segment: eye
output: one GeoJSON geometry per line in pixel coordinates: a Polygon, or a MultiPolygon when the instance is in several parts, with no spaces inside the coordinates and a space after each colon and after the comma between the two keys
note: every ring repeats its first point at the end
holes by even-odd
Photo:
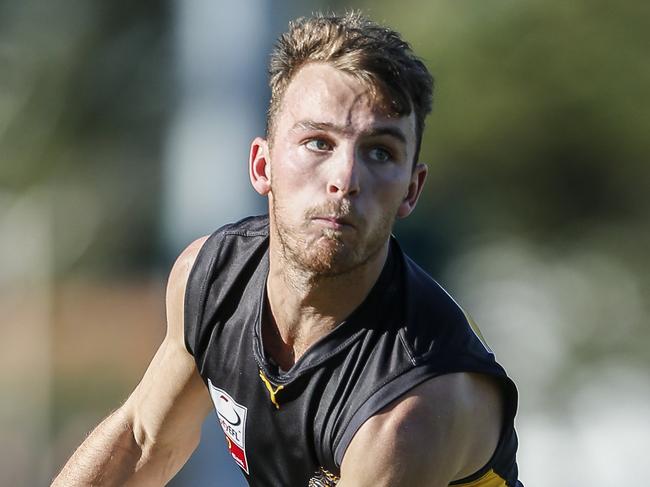
{"type": "Polygon", "coordinates": [[[316,152],[324,152],[332,150],[332,145],[323,139],[312,139],[306,142],[305,147],[310,150],[316,152]]]}
{"type": "Polygon", "coordinates": [[[368,153],[369,157],[374,160],[378,162],[386,162],[392,159],[392,155],[389,151],[382,147],[375,147],[370,149],[368,153]]]}

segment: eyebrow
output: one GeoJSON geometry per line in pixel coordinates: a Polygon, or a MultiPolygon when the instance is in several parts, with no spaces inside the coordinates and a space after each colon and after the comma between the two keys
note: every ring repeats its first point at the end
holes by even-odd
{"type": "MultiPolygon", "coordinates": [[[[295,123],[291,130],[312,130],[329,131],[343,134],[351,132],[347,127],[326,122],[317,122],[310,120],[303,120],[295,123]]],[[[407,144],[406,137],[402,130],[396,127],[376,127],[364,133],[365,136],[376,137],[387,135],[395,138],[405,145],[407,144]]]]}

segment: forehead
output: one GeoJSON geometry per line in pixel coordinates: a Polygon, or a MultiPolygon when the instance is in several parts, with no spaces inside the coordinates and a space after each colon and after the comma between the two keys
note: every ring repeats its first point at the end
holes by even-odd
{"type": "Polygon", "coordinates": [[[384,103],[366,85],[350,75],[326,63],[310,63],[300,69],[293,77],[284,94],[276,123],[281,132],[290,128],[297,122],[306,120],[363,130],[385,126],[396,126],[402,130],[409,141],[415,138],[415,117],[413,111],[407,116],[390,116],[383,107],[384,103]]]}

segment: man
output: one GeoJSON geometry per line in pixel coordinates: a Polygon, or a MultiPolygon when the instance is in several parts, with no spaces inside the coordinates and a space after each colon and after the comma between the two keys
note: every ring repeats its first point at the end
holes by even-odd
{"type": "Polygon", "coordinates": [[[425,118],[431,107],[432,77],[398,34],[353,13],[340,17],[317,17],[295,21],[280,39],[270,62],[271,99],[266,137],[252,141],[249,165],[251,183],[257,192],[268,197],[269,216],[247,218],[194,242],[183,252],[172,269],[167,290],[168,333],[143,378],[129,399],[88,437],[55,480],[54,485],[162,485],[174,475],[198,444],[201,424],[209,411],[215,409],[231,454],[252,486],[440,487],[452,484],[479,487],[518,486],[513,423],[517,392],[468,318],[449,296],[402,252],[390,233],[395,219],[407,217],[415,208],[428,168],[417,162],[425,118]]]}

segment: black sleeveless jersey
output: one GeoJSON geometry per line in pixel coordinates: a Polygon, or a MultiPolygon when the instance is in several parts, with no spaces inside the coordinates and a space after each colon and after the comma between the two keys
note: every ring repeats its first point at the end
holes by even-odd
{"type": "Polygon", "coordinates": [[[203,244],[189,277],[185,298],[185,341],[209,390],[233,460],[239,465],[251,487],[301,487],[336,484],[344,453],[356,431],[366,420],[392,401],[422,382],[439,375],[462,371],[485,373],[498,378],[503,385],[506,408],[504,426],[498,446],[490,462],[476,474],[452,484],[479,487],[519,487],[515,457],[517,441],[513,425],[517,399],[516,390],[471,321],[444,290],[403,253],[393,237],[388,259],[378,280],[363,303],[342,323],[310,347],[288,371],[279,370],[265,353],[262,343],[261,322],[265,312],[269,238],[268,216],[249,218],[219,229],[203,244]]]}

